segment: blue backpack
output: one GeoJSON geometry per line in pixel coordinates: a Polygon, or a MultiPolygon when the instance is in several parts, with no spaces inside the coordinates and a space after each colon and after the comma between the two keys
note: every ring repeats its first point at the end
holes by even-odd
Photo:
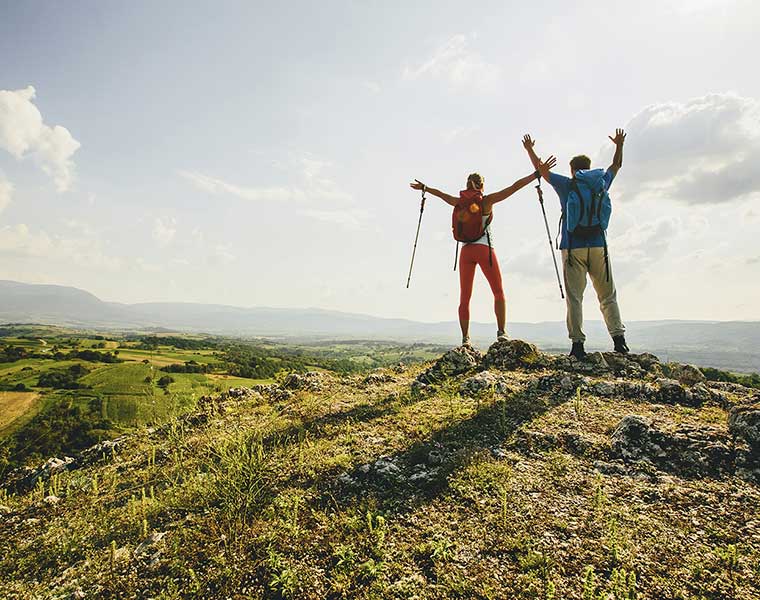
{"type": "Polygon", "coordinates": [[[612,210],[610,198],[607,192],[604,180],[605,171],[600,169],[592,170],[578,170],[571,182],[571,187],[566,206],[565,223],[569,236],[575,236],[586,238],[605,233],[608,227],[612,210]]]}
{"type": "MultiPolygon", "coordinates": [[[[604,241],[604,252],[606,275],[609,281],[609,262],[606,238],[606,231],[609,225],[612,210],[611,201],[607,191],[604,179],[605,172],[602,168],[591,170],[577,170],[571,182],[571,189],[568,195],[566,206],[561,217],[568,234],[568,247],[572,249],[572,241],[573,237],[584,239],[595,237],[601,234],[604,241]]],[[[572,253],[568,251],[568,263],[571,259],[572,253]]]]}

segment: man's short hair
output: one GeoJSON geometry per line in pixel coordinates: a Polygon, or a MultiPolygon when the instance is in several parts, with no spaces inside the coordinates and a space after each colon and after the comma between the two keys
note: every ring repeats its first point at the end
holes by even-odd
{"type": "Polygon", "coordinates": [[[591,168],[591,161],[589,157],[585,155],[579,155],[572,158],[570,162],[570,168],[576,171],[579,170],[587,170],[591,168]]]}

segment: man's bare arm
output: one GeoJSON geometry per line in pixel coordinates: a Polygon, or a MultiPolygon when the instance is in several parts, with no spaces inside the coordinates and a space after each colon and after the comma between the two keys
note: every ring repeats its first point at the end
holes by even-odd
{"type": "Polygon", "coordinates": [[[442,199],[448,204],[452,206],[456,205],[458,201],[458,197],[455,197],[434,188],[429,187],[417,181],[410,183],[410,188],[417,190],[422,190],[423,186],[427,192],[442,199]]]}
{"type": "Polygon", "coordinates": [[[544,164],[535,152],[534,148],[535,142],[530,135],[526,134],[523,139],[523,145],[526,150],[533,165],[539,172],[544,179],[548,180],[550,174],[550,170],[556,165],[556,158],[551,166],[547,168],[548,159],[544,164]]]}
{"type": "Polygon", "coordinates": [[[623,146],[626,135],[623,129],[616,129],[616,133],[614,137],[608,136],[611,141],[616,145],[616,148],[612,163],[608,169],[614,173],[612,174],[617,174],[618,170],[622,167],[623,157],[623,146]]]}

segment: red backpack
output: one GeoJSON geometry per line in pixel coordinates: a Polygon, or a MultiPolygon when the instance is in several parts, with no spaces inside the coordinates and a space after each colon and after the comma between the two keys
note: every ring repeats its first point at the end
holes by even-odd
{"type": "Polygon", "coordinates": [[[460,198],[453,210],[452,219],[452,230],[454,239],[460,242],[470,243],[475,241],[484,235],[485,229],[492,221],[493,214],[490,214],[485,224],[483,222],[483,202],[484,198],[481,191],[468,189],[460,192],[460,198]]]}
{"type": "MultiPolygon", "coordinates": [[[[453,210],[452,219],[452,234],[457,243],[455,254],[454,269],[456,271],[459,242],[470,243],[476,241],[484,235],[486,229],[493,219],[493,212],[489,216],[484,224],[482,217],[484,196],[480,190],[468,189],[460,192],[460,198],[453,210]]],[[[488,239],[489,253],[489,264],[492,264],[490,235],[488,239]]]]}

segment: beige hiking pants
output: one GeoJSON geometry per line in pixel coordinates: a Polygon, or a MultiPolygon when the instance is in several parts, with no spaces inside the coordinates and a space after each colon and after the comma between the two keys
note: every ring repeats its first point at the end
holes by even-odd
{"type": "Polygon", "coordinates": [[[610,259],[609,281],[607,277],[603,247],[573,249],[568,261],[568,250],[562,250],[566,296],[567,315],[566,319],[569,337],[574,342],[584,342],[586,337],[582,329],[583,321],[583,310],[582,306],[583,296],[587,281],[587,273],[590,277],[600,304],[600,308],[610,335],[615,336],[623,334],[625,329],[620,316],[610,259]]]}

